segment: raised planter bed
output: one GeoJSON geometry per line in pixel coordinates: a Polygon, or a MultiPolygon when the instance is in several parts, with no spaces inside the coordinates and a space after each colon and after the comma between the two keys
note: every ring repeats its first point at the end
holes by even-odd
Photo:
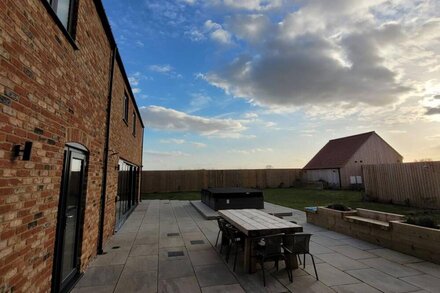
{"type": "Polygon", "coordinates": [[[404,223],[405,217],[401,215],[370,210],[362,209],[358,209],[350,211],[339,211],[323,207],[318,207],[315,209],[310,209],[306,208],[307,222],[322,227],[385,247],[424,259],[436,263],[440,263],[440,230],[413,225],[404,223]]]}

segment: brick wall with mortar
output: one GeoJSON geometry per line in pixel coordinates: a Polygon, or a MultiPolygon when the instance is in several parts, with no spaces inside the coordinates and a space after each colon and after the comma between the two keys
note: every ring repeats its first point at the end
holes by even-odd
{"type": "MultiPolygon", "coordinates": [[[[111,131],[110,136],[108,168],[107,174],[108,182],[106,188],[106,215],[115,212],[115,197],[117,193],[118,173],[117,167],[119,159],[123,160],[141,167],[142,155],[142,137],[143,133],[139,115],[135,109],[132,99],[128,99],[129,103],[128,108],[128,120],[124,122],[124,96],[130,97],[130,92],[124,80],[120,66],[115,66],[113,79],[112,100],[110,126],[111,131]],[[135,113],[136,130],[135,135],[133,135],[133,113],[135,113]]],[[[107,237],[113,233],[113,229],[115,225],[115,216],[105,216],[105,228],[104,235],[107,237]]]]}
{"type": "MultiPolygon", "coordinates": [[[[0,291],[45,292],[50,291],[59,196],[62,171],[64,146],[68,142],[78,142],[89,150],[84,227],[82,246],[81,266],[82,271],[96,254],[97,245],[106,116],[112,49],[93,0],[80,0],[75,40],[78,50],[73,47],[43,4],[43,0],[24,0],[20,1],[0,0],[0,240],[0,291]],[[33,142],[31,161],[11,160],[11,150],[14,144],[22,144],[28,140],[33,142]]],[[[109,149],[124,155],[134,163],[141,165],[140,153],[142,128],[138,127],[138,136],[130,140],[131,127],[116,127],[114,120],[109,149]],[[122,145],[118,141],[131,143],[122,145]]],[[[110,156],[105,229],[105,238],[112,234],[114,223],[114,202],[116,179],[113,160],[110,156]]],[[[128,87],[124,80],[116,77],[115,89],[122,86],[128,87]]],[[[130,101],[132,110],[134,101],[130,101]]]]}

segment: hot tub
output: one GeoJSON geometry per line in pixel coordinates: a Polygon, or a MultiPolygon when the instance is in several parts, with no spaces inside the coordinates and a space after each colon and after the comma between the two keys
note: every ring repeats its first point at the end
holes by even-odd
{"type": "Polygon", "coordinates": [[[225,209],[264,209],[264,199],[262,190],[245,188],[240,188],[234,187],[232,188],[210,188],[201,190],[201,201],[210,207],[215,211],[225,209]]]}

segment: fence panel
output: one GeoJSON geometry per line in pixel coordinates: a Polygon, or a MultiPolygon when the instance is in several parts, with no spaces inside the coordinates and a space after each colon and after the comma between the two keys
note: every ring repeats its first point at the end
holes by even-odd
{"type": "Polygon", "coordinates": [[[440,161],[436,162],[425,162],[393,164],[367,165],[363,165],[363,175],[365,187],[365,193],[373,200],[381,202],[389,202],[423,208],[440,209],[440,161]]]}
{"type": "Polygon", "coordinates": [[[198,191],[203,188],[214,187],[235,187],[258,188],[267,188],[290,187],[294,185],[297,181],[301,180],[302,174],[302,169],[248,169],[244,170],[193,170],[171,171],[143,171],[142,176],[141,193],[168,192],[191,191],[198,191]]]}

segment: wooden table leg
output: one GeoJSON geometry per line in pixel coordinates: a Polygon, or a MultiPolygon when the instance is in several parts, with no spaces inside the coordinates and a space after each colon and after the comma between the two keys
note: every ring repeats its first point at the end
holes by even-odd
{"type": "Polygon", "coordinates": [[[255,273],[256,271],[256,263],[255,258],[252,257],[252,240],[249,238],[245,238],[244,251],[244,270],[249,272],[250,273],[255,273]]]}

